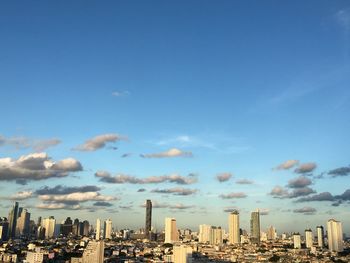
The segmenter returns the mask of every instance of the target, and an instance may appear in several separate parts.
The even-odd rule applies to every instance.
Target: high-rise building
[[[317,226],[316,231],[317,229],[317,236],[318,246],[321,248],[325,247],[324,246],[324,231],[323,226]]]
[[[87,245],[83,253],[82,262],[85,263],[103,263],[104,261],[104,241],[99,241],[91,240]]]
[[[104,223],[104,239],[110,239],[112,238],[111,233],[112,235],[112,221],[111,219],[107,219]]]
[[[306,229],[305,232],[305,242],[306,248],[311,248],[313,245],[313,234],[311,229]]]
[[[151,227],[152,219],[152,204],[151,200],[147,200],[146,203],[146,212],[145,229],[145,234],[146,238],[150,238]]]
[[[250,225],[251,231],[251,242],[257,244],[260,242],[260,215],[259,210],[252,212],[251,215]]]
[[[18,212],[18,202],[15,202],[9,214],[8,219],[9,224],[8,231],[8,237],[10,238],[14,238],[16,233],[16,227]]]
[[[240,242],[240,230],[239,217],[239,213],[236,209],[229,214],[228,227],[229,225],[229,243],[232,244],[239,244]]]
[[[67,236],[72,233],[72,230],[73,222],[70,217],[67,217],[65,221],[64,222],[61,227],[62,229],[61,231],[64,236]]]
[[[296,249],[300,249],[301,247],[301,237],[299,233],[294,233],[293,236],[293,240],[294,248]]]
[[[8,240],[8,232],[9,224],[6,218],[0,218],[0,241],[4,241]]]
[[[277,235],[275,227],[271,226],[270,226],[267,231],[267,239],[270,240],[275,240],[277,237]]]
[[[78,218],[76,218],[73,223],[72,228],[72,234],[75,236],[79,236],[80,232],[80,223]]]
[[[199,242],[203,243],[207,243],[210,242],[211,226],[209,225],[201,224],[203,225],[199,225]]]
[[[343,250],[343,238],[342,223],[333,219],[329,219],[327,223],[327,228],[328,246],[329,250],[333,252],[342,252]]]
[[[178,233],[176,225],[176,219],[172,218],[165,218],[165,243],[170,243],[178,241],[179,239]]]
[[[54,217],[52,216],[48,217],[50,218],[44,218],[42,224],[43,228],[45,228],[45,238],[50,238],[54,237],[55,231],[56,221]]]
[[[84,220],[82,224],[83,224],[82,231],[82,236],[87,236],[89,235],[89,231],[90,225],[88,221],[86,220]]]
[[[223,243],[223,230],[219,227],[212,226],[211,228],[210,237],[209,243],[213,245],[219,245]]]
[[[96,229],[95,238],[96,240],[100,240],[101,238],[101,220],[99,219],[97,219],[96,224]]]
[[[19,213],[18,216],[16,224],[16,236],[26,235],[30,234],[29,233],[30,213],[28,213],[27,209],[21,209],[20,215]]]
[[[176,263],[191,263],[192,261],[192,247],[184,245],[180,245],[178,246],[174,246],[173,249],[173,262]]]

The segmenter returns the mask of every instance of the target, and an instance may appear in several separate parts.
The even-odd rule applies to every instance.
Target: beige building
[[[229,225],[229,243],[232,244],[239,244],[240,242],[240,235],[239,216],[239,212],[236,210],[229,214],[228,227]]]
[[[181,246],[174,246],[173,249],[173,262],[176,263],[191,263],[192,261],[192,247],[184,245],[179,245]]]
[[[176,219],[172,218],[165,218],[165,243],[170,243],[177,242],[179,239],[179,237],[176,225]]]
[[[343,238],[342,223],[333,219],[330,219],[327,223],[328,244],[329,250],[333,252],[342,252],[343,250]]]

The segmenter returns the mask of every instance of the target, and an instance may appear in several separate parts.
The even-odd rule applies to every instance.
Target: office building
[[[240,229],[239,216],[239,212],[236,210],[235,210],[229,214],[228,227],[229,225],[229,243],[232,244],[239,244],[240,242]]]
[[[251,243],[259,244],[260,240],[260,215],[259,210],[252,212],[251,215],[250,225],[251,231]]]
[[[211,229],[210,234],[210,238],[209,243],[213,245],[219,245],[223,243],[223,230],[219,227],[212,226]]]
[[[67,217],[63,224],[62,223],[61,229],[61,233],[65,236],[67,236],[72,233],[73,222],[70,217]]]
[[[180,245],[178,246],[174,246],[173,249],[173,262],[176,263],[191,263],[192,261],[192,247],[184,245]]]
[[[104,241],[98,241],[92,240],[88,242],[87,246],[83,252],[82,263],[103,263],[104,261]]]
[[[306,229],[305,232],[305,242],[306,248],[311,248],[313,245],[313,234],[311,229]]]
[[[15,238],[16,232],[16,227],[18,212],[18,202],[15,202],[9,214],[8,219],[9,224],[8,231],[8,238]]]
[[[16,224],[16,236],[28,235],[29,233],[30,214],[27,210],[28,209],[21,209],[21,211],[18,215],[17,221]]]
[[[107,219],[104,223],[104,239],[111,239],[112,237],[112,221],[111,219]]]
[[[331,252],[341,252],[344,250],[343,247],[343,238],[342,223],[333,219],[330,219],[327,223],[327,231],[328,243],[328,247]]]
[[[101,220],[99,219],[97,219],[96,223],[96,227],[95,238],[96,240],[100,240],[101,238]]]
[[[176,219],[172,218],[165,218],[165,243],[171,243],[175,242],[179,240],[179,237],[176,225]]]
[[[318,247],[323,248],[324,246],[324,230],[323,226],[317,226],[316,231],[317,229],[317,237]]]
[[[203,225],[199,225],[199,242],[202,243],[208,243],[210,242],[211,226],[209,225],[201,224]]]
[[[45,238],[53,238],[55,234],[55,231],[56,221],[53,216],[51,216],[48,218],[43,219],[42,224],[42,226],[45,230]]]
[[[145,234],[146,238],[150,238],[150,235],[152,223],[152,204],[151,200],[147,200],[146,203],[146,211],[145,228]]]
[[[300,249],[301,247],[301,237],[299,233],[294,233],[293,236],[293,241],[294,249]]]
[[[277,234],[276,229],[272,226],[270,226],[267,231],[267,239],[270,240],[275,240],[277,238]]]

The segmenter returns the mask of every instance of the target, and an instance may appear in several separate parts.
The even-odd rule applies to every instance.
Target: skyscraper
[[[9,224],[8,233],[8,237],[10,238],[14,238],[16,233],[16,225],[18,213],[18,202],[15,202],[9,214],[8,219]]]
[[[107,219],[104,223],[104,239],[111,239],[112,235],[111,237],[112,229],[112,221],[111,219]]]
[[[21,209],[21,212],[18,216],[16,224],[16,236],[25,235],[29,234],[29,233],[30,214],[27,209]]]
[[[42,225],[45,230],[45,238],[50,238],[54,237],[56,222],[55,218],[52,216],[51,216],[48,218],[43,219]]]
[[[101,238],[101,220],[98,218],[96,222],[96,229],[95,238],[96,240],[100,240]]]
[[[305,242],[306,248],[311,248],[313,245],[313,234],[311,229],[306,229],[305,232]]]
[[[229,214],[228,226],[229,224],[229,243],[232,244],[239,244],[240,242],[240,234],[239,217],[239,213],[236,209]]]
[[[335,252],[342,252],[343,250],[343,240],[342,223],[333,219],[329,219],[327,223],[328,245],[330,251]]]
[[[267,232],[267,239],[270,240],[275,240],[277,237],[277,235],[275,227],[271,226],[270,226]]]
[[[90,225],[88,221],[86,220],[84,220],[83,223],[82,234],[83,236],[87,236],[89,235],[89,231]]]
[[[146,203],[146,213],[145,230],[145,234],[146,238],[150,238],[151,227],[152,215],[152,204],[151,200],[147,200]]]
[[[301,247],[301,238],[299,233],[294,233],[293,236],[293,240],[294,248],[296,249],[300,249]]]
[[[221,228],[222,227],[219,227],[211,226],[210,237],[209,243],[213,245],[218,245],[223,243],[223,232]]]
[[[324,246],[324,231],[323,226],[317,226],[316,231],[317,229],[317,234],[318,246],[321,248],[325,247]]]
[[[99,241],[91,240],[87,245],[83,253],[82,262],[87,263],[103,263],[104,261],[104,241]]]
[[[179,240],[178,233],[176,225],[176,219],[172,218],[165,218],[165,243],[170,243],[175,242]]]
[[[251,242],[254,243],[258,244],[260,241],[260,215],[259,210],[252,212],[251,215],[250,228],[251,226]]]
[[[210,241],[211,227],[212,226],[208,225],[202,224],[203,225],[199,225],[199,242],[204,243],[206,243]]]

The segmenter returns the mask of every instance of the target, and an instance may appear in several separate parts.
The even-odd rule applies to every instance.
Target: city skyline
[[[164,218],[176,218],[177,228],[197,228],[201,223],[228,229],[228,214],[238,209],[240,228],[250,230],[251,212],[259,209],[261,230],[273,225],[279,233],[296,231],[302,233],[310,227],[315,234],[316,226],[324,226],[332,218],[341,222],[343,232],[350,235],[350,185],[349,135],[350,97],[350,4],[345,1],[313,1],[302,3],[267,1],[257,2],[253,9],[248,3],[227,1],[217,4],[209,1],[169,3],[155,0],[156,5],[109,2],[105,5],[77,2],[69,4],[40,2],[36,4],[0,2],[0,23],[8,26],[1,28],[0,85],[1,94],[0,157],[0,217],[7,217],[15,200],[30,213],[32,218],[54,216],[59,223],[68,217],[85,219],[91,223],[111,219],[115,227],[136,229],[145,227],[145,200],[152,200],[152,226],[158,229],[164,228]]]

